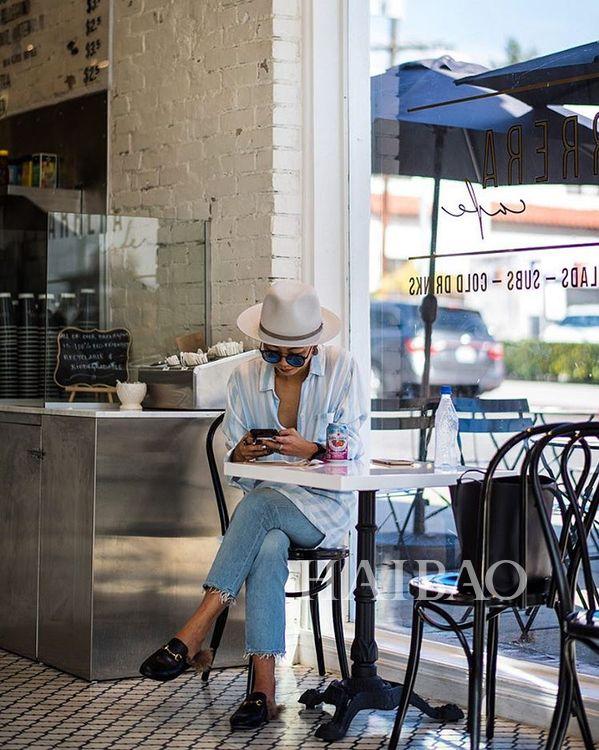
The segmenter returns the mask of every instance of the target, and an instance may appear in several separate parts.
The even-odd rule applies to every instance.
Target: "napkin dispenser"
[[[232,372],[243,362],[259,356],[256,349],[243,353],[217,359],[193,368],[176,368],[170,367],[166,369],[162,366],[140,366],[138,370],[138,379],[147,384],[147,394],[142,404],[146,409],[195,410],[225,409],[227,384]]]

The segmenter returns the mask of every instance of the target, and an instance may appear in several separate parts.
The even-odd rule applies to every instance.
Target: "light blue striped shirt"
[[[367,418],[366,397],[356,364],[350,353],[338,347],[318,345],[318,354],[312,357],[309,372],[302,385],[297,417],[297,430],[306,440],[324,444],[326,440],[327,414],[334,414],[334,421],[348,426],[349,458],[358,459],[364,451],[358,430]],[[231,451],[251,428],[263,428],[284,429],[278,418],[279,399],[275,391],[275,368],[260,357],[243,363],[233,372],[228,383],[227,404],[223,427],[227,450]],[[335,546],[343,542],[352,522],[356,500],[354,492],[337,492],[286,484],[278,484],[236,477],[231,477],[229,482],[247,492],[258,486],[271,486],[292,501],[313,524],[325,534],[322,546]],[[270,459],[299,460],[276,453],[257,461]]]

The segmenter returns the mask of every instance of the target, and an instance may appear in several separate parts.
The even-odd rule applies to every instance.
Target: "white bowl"
[[[141,404],[147,392],[147,385],[142,382],[123,382],[117,381],[116,389],[121,405],[121,410],[142,410]]]

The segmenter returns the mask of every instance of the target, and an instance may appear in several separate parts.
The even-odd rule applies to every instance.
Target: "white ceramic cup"
[[[117,380],[117,394],[121,403],[120,409],[125,410],[142,410],[141,404],[147,392],[147,385],[142,382],[122,382]]]

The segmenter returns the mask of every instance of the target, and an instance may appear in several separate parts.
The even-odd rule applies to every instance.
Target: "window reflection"
[[[383,3],[372,3],[373,27],[371,65],[373,114],[370,249],[371,396],[407,400],[428,394],[434,398],[443,384],[452,384],[455,396],[519,400],[535,422],[584,419],[599,413],[599,156],[599,73],[593,60],[599,52],[585,37],[584,25],[599,22],[599,9],[590,1],[578,5],[575,25],[558,2],[545,2],[542,17],[520,4],[518,21],[486,2],[476,17],[466,11],[464,3],[405,4],[386,11]],[[422,495],[383,495],[378,499],[379,611],[376,621],[393,629],[410,626],[411,605],[405,586],[414,569],[411,563],[428,535],[435,558],[449,563],[455,552],[456,538],[448,493],[427,491]],[[506,618],[502,650],[529,659],[545,659],[558,653],[555,619],[548,610],[538,617],[528,638],[515,619]],[[542,86],[533,81],[544,65],[538,64],[528,78],[520,71],[518,81],[532,81],[530,88],[514,85],[515,75],[488,73],[512,64],[578,46],[577,80],[568,84],[568,73],[548,73]],[[373,452],[390,457],[417,457],[420,442],[414,434],[380,430],[373,435]],[[450,82],[423,84],[417,107],[408,112],[401,96],[417,62],[424,71],[442,68]],[[506,436],[463,435],[466,462],[483,466]],[[428,349],[420,307],[427,294],[434,295],[438,306]],[[426,109],[429,105],[470,96],[465,116],[447,106]],[[486,89],[469,79],[455,86],[461,65],[475,77],[486,76]],[[598,658],[583,654],[584,671],[599,673]],[[429,388],[423,390],[423,375],[430,360]],[[429,638],[444,639],[440,632],[430,631]]]

